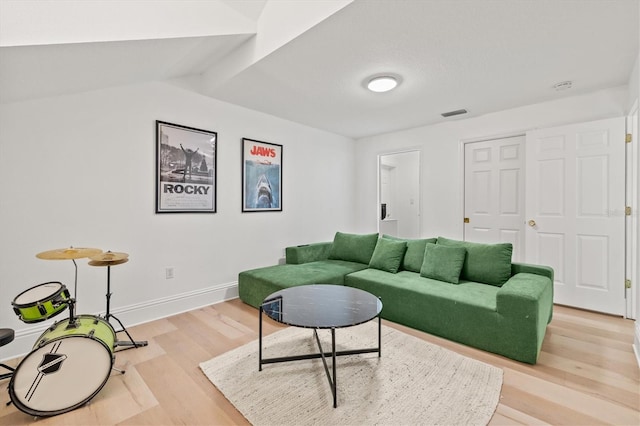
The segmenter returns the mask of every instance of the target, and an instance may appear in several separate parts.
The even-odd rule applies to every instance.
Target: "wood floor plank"
[[[116,423],[116,425],[127,426],[133,425],[140,426],[154,426],[168,424],[166,420],[170,417],[166,410],[160,404],[134,416],[128,418],[120,423]]]
[[[196,316],[189,313],[185,313],[180,315],[172,317],[171,320],[178,328],[177,332],[167,333],[162,336],[158,337],[158,340],[166,340],[168,336],[173,336],[177,333],[179,333],[188,328],[190,336],[190,340],[201,347],[203,360],[209,359],[211,356],[221,354],[228,350],[229,339],[200,319]],[[179,337],[173,341],[181,339]],[[166,348],[166,345],[161,345]]]
[[[638,380],[607,369],[548,353],[542,353],[540,359],[540,364],[537,371],[546,373],[538,376],[553,383],[560,384],[582,392],[600,397],[611,401],[615,401],[636,410],[640,410],[640,400],[638,396]]]
[[[199,368],[200,363],[256,339],[258,331],[258,310],[236,299],[129,328],[134,339],[149,341],[149,346],[117,352],[115,366],[126,370],[125,376],[113,373],[100,393],[86,406],[59,416],[37,419],[19,411],[13,406],[0,405],[0,425],[101,425],[248,424],[246,420],[206,377]],[[384,324],[461,354],[503,369],[505,373],[500,402],[490,425],[640,424],[640,370],[631,347],[633,340],[634,322],[620,318],[558,306],[542,346],[539,362],[535,365],[525,364],[386,321]],[[263,324],[265,336],[285,327],[266,318]],[[0,382],[0,395],[7,395],[8,379]],[[6,362],[11,365],[18,365],[18,359]]]
[[[157,345],[153,337],[148,338],[148,345],[140,348],[130,348],[123,350],[117,349],[115,352],[115,361],[114,366],[119,369],[126,371],[129,365],[135,365],[141,362],[143,362],[165,354],[164,350],[161,346]]]
[[[613,332],[606,330],[593,327],[588,327],[570,322],[559,320],[548,326],[548,333],[568,338],[578,339],[582,341],[607,346],[621,351],[632,352],[632,348],[628,341],[628,333],[618,332]]]
[[[605,369],[611,370],[623,375],[635,378],[638,378],[637,365],[632,352],[626,351],[621,351],[615,348],[582,340],[572,337],[567,337],[556,335],[550,335],[545,340],[546,350],[569,359],[573,359]]]
[[[204,418],[211,424],[228,425],[235,424],[235,419],[231,418],[225,411],[218,406],[211,403],[211,399],[195,384],[189,375],[185,375],[183,368],[168,355],[165,355],[138,365],[139,371],[167,414],[164,420],[165,424],[202,424]],[[163,370],[163,374],[157,373]]]
[[[580,411],[574,410],[567,407],[560,401],[555,402],[543,397],[531,394],[525,391],[518,386],[503,385],[502,403],[513,409],[524,413],[545,423],[556,425],[598,425],[603,423],[595,418],[584,414]]]
[[[127,329],[135,340],[147,340],[154,337],[171,331],[175,331],[176,327],[170,322],[168,318],[163,318],[157,320],[141,324],[134,327],[127,327]],[[120,336],[120,338],[124,338],[126,336]]]
[[[209,306],[193,312],[191,313],[198,318],[206,322],[212,327],[213,327],[221,334],[230,339],[241,339],[248,335],[252,335],[254,332],[253,328],[245,326],[241,323],[217,310],[215,306]]]
[[[576,419],[581,424],[607,423],[611,422],[619,425],[636,424],[640,418],[638,411],[604,399],[599,397],[581,392],[553,383],[532,377],[510,369],[504,369],[504,385],[516,388],[543,402],[538,403],[542,406],[549,405],[561,405],[563,409],[548,410],[552,411],[573,411],[570,418]],[[569,419],[550,419],[550,423],[558,424],[559,420],[566,425]]]
[[[550,424],[541,420],[507,406],[502,403],[499,403],[496,413],[491,420],[491,424],[495,426],[498,425],[512,425],[516,424],[527,425],[533,425],[546,426]]]
[[[553,311],[554,320],[564,320],[585,326],[592,326],[597,329],[606,330],[612,332],[617,332],[626,333],[633,329],[634,325],[634,321],[611,315],[597,313],[585,310],[580,310],[569,307],[558,305],[554,305],[554,313]]]

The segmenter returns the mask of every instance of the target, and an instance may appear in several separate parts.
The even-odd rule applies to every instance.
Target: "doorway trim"
[[[381,194],[381,161],[383,156],[416,152],[418,153],[418,193],[419,197],[418,204],[418,235],[422,237],[422,232],[423,226],[422,222],[423,214],[423,181],[424,177],[423,168],[423,148],[420,146],[413,146],[395,150],[383,151],[379,151],[376,156],[376,183],[377,187],[376,198],[376,219],[378,233],[380,233],[380,216]]]
[[[639,145],[640,133],[639,100],[636,99],[625,118],[626,126],[625,130],[626,134],[632,134],[632,141],[628,145],[626,151],[626,168],[625,172],[626,186],[626,206],[631,207],[631,214],[627,219],[625,233],[625,274],[627,279],[631,280],[631,287],[626,290],[626,318],[638,320],[639,303],[637,286],[639,285],[640,263],[638,256],[638,245],[640,241],[639,217],[640,211],[639,197],[640,183],[640,150]],[[636,122],[632,123],[635,118]]]

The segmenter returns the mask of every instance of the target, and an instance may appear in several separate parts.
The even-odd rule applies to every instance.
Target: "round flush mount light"
[[[389,91],[394,89],[399,83],[399,77],[392,75],[376,75],[367,79],[366,84],[367,89],[374,92],[380,93]]]
[[[553,85],[553,87],[556,91],[560,91],[567,90],[572,88],[572,81],[563,81]]]

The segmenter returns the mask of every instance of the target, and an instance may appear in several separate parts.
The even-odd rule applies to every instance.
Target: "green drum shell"
[[[115,359],[114,348],[116,340],[116,334],[112,326],[102,318],[90,315],[80,315],[75,318],[76,327],[68,328],[69,319],[56,322],[39,337],[32,351],[24,357],[15,370],[8,387],[10,399],[17,408],[27,414],[40,417],[55,416],[75,409],[85,404],[98,394],[108,380]],[[55,354],[61,347],[65,362],[65,367],[55,371],[43,373],[39,368],[45,360],[46,351],[53,349]],[[84,363],[80,369],[78,360]],[[36,394],[38,388],[40,393]]]
[[[20,320],[26,323],[35,323],[44,321],[57,315],[67,309],[67,303],[59,303],[68,301],[70,297],[69,293],[65,286],[58,282],[53,281],[33,286],[16,297],[12,303],[15,313],[19,316]],[[59,290],[48,296],[44,299],[27,303],[17,303],[21,296],[39,287],[42,287],[51,284],[60,284]]]
[[[57,322],[40,336],[32,349],[38,348],[52,341],[70,336],[78,336],[96,339],[102,343],[111,353],[113,353],[116,340],[116,335],[114,329],[108,322],[101,318],[90,315],[77,315],[76,320],[78,326],[73,328],[67,328],[69,323],[69,319]]]

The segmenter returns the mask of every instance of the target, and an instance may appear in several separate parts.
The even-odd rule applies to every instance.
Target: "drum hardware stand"
[[[122,329],[116,332],[117,333],[124,332],[127,336],[129,340],[128,341],[124,341],[116,340],[114,347],[126,347],[126,349],[136,348],[149,345],[147,341],[135,341],[130,334],[119,318],[114,315],[110,313],[110,299],[112,294],[110,290],[110,270],[111,266],[109,264],[107,267],[107,284],[106,305],[106,309],[105,320],[109,322],[111,318],[115,319]]]
[[[113,370],[124,375],[127,372],[124,370],[122,370],[112,366],[112,370]]]
[[[115,332],[117,333],[124,332],[127,336],[129,340],[116,340],[114,347],[114,352],[116,347],[124,347],[119,351],[135,348],[143,347],[148,345],[148,341],[135,341],[120,319],[114,315],[110,313],[110,299],[112,294],[110,288],[110,269],[112,265],[117,265],[128,261],[128,255],[116,253],[108,252],[102,254],[94,257],[89,258],[93,260],[88,263],[92,266],[107,266],[107,282],[106,305],[106,313],[104,317],[107,322],[114,318],[122,329]]]
[[[71,298],[66,302],[70,312],[69,322],[66,328],[67,330],[75,328],[78,328],[78,323],[76,318],[74,314],[75,312],[75,298]]]
[[[77,297],[77,286],[78,268],[75,259],[71,259],[74,265],[75,270],[74,287],[74,291],[73,295],[74,299],[74,304]],[[75,317],[73,317],[74,322],[75,324]]]

